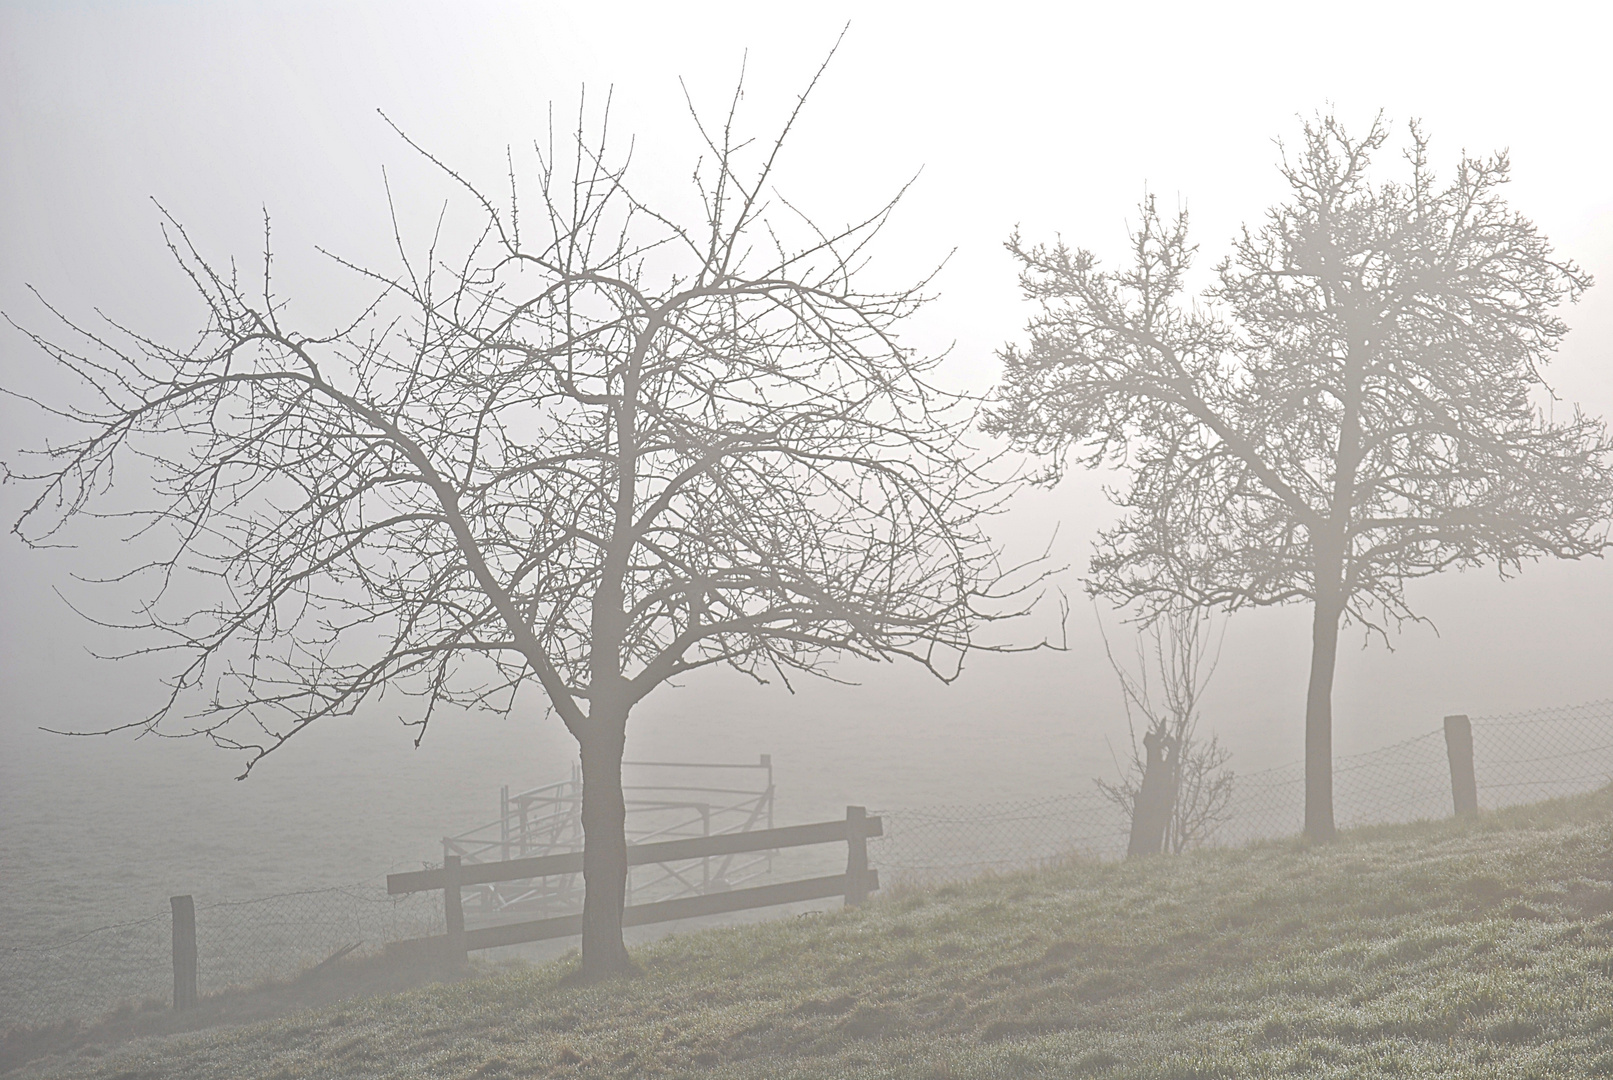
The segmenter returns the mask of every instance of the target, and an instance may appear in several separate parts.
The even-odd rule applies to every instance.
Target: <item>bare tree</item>
[[[1448,183],[1435,180],[1422,131],[1412,124],[1404,180],[1375,180],[1369,167],[1388,136],[1381,118],[1359,139],[1328,115],[1305,125],[1301,144],[1281,165],[1290,193],[1257,227],[1244,229],[1199,300],[1187,296],[1192,256],[1185,211],[1168,223],[1147,198],[1127,269],[1104,271],[1090,251],[1011,242],[1025,294],[1042,308],[1029,325],[1030,345],[1003,349],[1002,399],[988,426],[1053,460],[1052,478],[1070,457],[1088,466],[1118,459],[1130,472],[1120,524],[1102,536],[1091,567],[1094,592],[1159,610],[1181,602],[1229,609],[1303,601],[1313,605],[1312,659],[1306,703],[1306,834],[1317,841],[1332,838],[1331,699],[1340,621],[1353,621],[1379,634],[1410,617],[1404,584],[1442,569],[1493,563],[1505,574],[1540,556],[1575,558],[1604,552],[1613,493],[1613,447],[1601,419],[1553,415],[1541,370],[1567,330],[1553,310],[1564,298],[1577,299],[1591,281],[1502,199],[1509,159],[1463,157]]]
[[[1132,824],[1127,857],[1156,853],[1163,849],[1176,854],[1202,845],[1226,818],[1236,776],[1227,766],[1230,756],[1213,733],[1207,741],[1198,735],[1198,704],[1218,665],[1220,638],[1203,611],[1179,605],[1157,616],[1137,638],[1135,673],[1116,659],[1104,633],[1106,654],[1121,686],[1131,745],[1131,754],[1117,782],[1096,781],[1101,791],[1127,814]],[[1215,652],[1207,657],[1213,637]]]
[[[823,674],[834,656],[911,659],[950,679],[986,615],[974,605],[997,577],[995,554],[977,525],[983,503],[958,441],[973,417],[926,381],[937,360],[916,355],[893,335],[923,301],[922,286],[881,292],[862,286],[871,247],[895,202],[844,228],[822,231],[770,189],[779,154],[806,100],[805,93],[773,141],[742,141],[731,108],[720,128],[698,125],[704,162],[693,175],[701,216],[689,223],[640,202],[610,150],[606,123],[579,122],[568,151],[536,146],[536,202],[520,197],[513,164],[508,198],[496,200],[443,166],[479,221],[473,241],[450,262],[434,248],[418,257],[399,239],[399,267],[384,274],[349,266],[375,283],[376,300],[339,332],[300,331],[271,281],[267,224],[262,274],[256,280],[209,261],[171,216],[165,226],[173,254],[206,305],[207,322],[196,342],[171,346],[112,325],[32,340],[90,389],[89,401],[50,407],[78,432],[12,473],[43,488],[15,528],[29,543],[44,544],[106,509],[161,553],[124,576],[146,588],[135,626],[163,637],[147,649],[176,658],[164,706],[125,727],[201,736],[248,753],[247,769],[300,732],[391,691],[413,696],[419,738],[439,706],[505,709],[534,681],[577,742],[582,756],[585,898],[582,971],[587,978],[630,969],[621,931],[627,865],[620,763],[630,710],[655,689],[701,668],[724,664],[760,681]],[[218,586],[200,611],[175,582],[199,578]]]

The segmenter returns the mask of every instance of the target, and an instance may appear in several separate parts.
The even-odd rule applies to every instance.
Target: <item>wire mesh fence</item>
[[[389,942],[441,934],[444,928],[441,891],[388,897],[383,880],[246,899],[196,898],[199,991],[203,994],[296,974],[352,944],[372,950]],[[869,842],[869,859],[885,885],[960,880],[984,873],[1037,867],[1073,854],[1112,859],[1125,852],[1129,822],[1123,809],[1096,791],[987,805],[880,810],[885,834]],[[172,995],[172,922],[165,897],[126,920],[49,941],[24,941],[0,947],[0,1024],[89,1016],[126,1001],[164,1008]],[[1592,790],[1613,780],[1613,700],[1472,719],[1474,764],[1480,806],[1494,808]],[[1452,813],[1451,777],[1443,729],[1435,728],[1392,745],[1335,759],[1335,817],[1342,828],[1444,817]],[[1209,842],[1224,845],[1296,834],[1303,819],[1304,768],[1302,762],[1236,777],[1233,797]],[[774,877],[825,870],[788,857],[775,864]]]
[[[884,811],[885,836],[870,843],[870,858],[886,882],[929,883],[967,878],[983,872],[1032,868],[1074,854],[1100,858],[1119,858],[1126,850],[1130,818],[1121,808],[1097,791],[1013,803]],[[1474,761],[1480,806],[1491,809],[1592,790],[1613,781],[1613,700],[1471,719]],[[1334,818],[1341,828],[1446,817],[1453,811],[1450,769],[1443,727],[1436,727],[1395,744],[1334,760]],[[1210,844],[1229,845],[1298,834],[1304,814],[1304,764],[1295,763],[1235,777],[1231,801],[1210,835]]]
[[[1593,789],[1613,779],[1613,700],[1501,715],[1474,721],[1475,767],[1481,805],[1495,807],[1532,802]]]
[[[1340,828],[1449,816],[1452,807],[1447,751],[1442,728],[1436,728],[1406,740],[1362,754],[1338,757],[1333,765],[1335,821]],[[1210,839],[1216,844],[1233,844],[1297,834],[1304,816],[1304,764],[1300,762],[1237,777],[1227,814]]]
[[[171,917],[166,899],[141,907],[150,909],[136,918],[88,929],[61,940],[8,945],[0,954],[0,1028],[9,1023],[34,1023],[74,1016],[92,1016],[122,1002],[150,1001],[163,1006],[171,993]]]
[[[440,892],[389,898],[383,881],[352,885],[299,891],[241,900],[198,900],[195,905],[198,989],[203,995],[295,975],[348,946],[373,949],[392,941],[444,932]],[[165,897],[149,905],[150,914],[82,932],[62,940],[16,944],[0,950],[0,1024],[46,1022],[72,1016],[90,1017],[114,1007],[165,1008],[173,995],[173,927],[169,903]]]
[[[318,963],[347,948],[373,947],[408,938],[444,933],[442,893],[422,893],[390,898],[383,883],[370,883],[302,891],[258,898],[197,904],[198,991],[205,994],[274,977],[283,977]]]
[[[933,883],[966,879],[986,873],[1034,867],[1073,854],[1108,857],[1124,852],[1128,823],[1121,809],[1097,791],[1018,802],[881,811],[885,835],[869,842],[869,859],[885,883]]]

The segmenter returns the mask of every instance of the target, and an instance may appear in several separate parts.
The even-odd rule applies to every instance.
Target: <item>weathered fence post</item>
[[[446,927],[448,960],[455,964],[463,964],[468,959],[461,895],[460,876],[461,860],[459,855],[446,855],[444,861],[444,911]]]
[[[198,1003],[196,930],[194,902],[191,895],[170,896],[172,919],[172,956],[174,979],[174,1010],[194,1008]]]
[[[868,882],[868,863],[866,825],[866,808],[861,806],[847,806],[846,820],[848,852],[844,903],[849,907],[863,903],[869,895]]]
[[[1451,715],[1444,717],[1444,730],[1451,774],[1452,790],[1455,814],[1461,816],[1476,814],[1478,809],[1476,791],[1471,725],[1468,715]]]

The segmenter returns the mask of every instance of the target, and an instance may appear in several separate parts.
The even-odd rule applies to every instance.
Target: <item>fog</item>
[[[1360,4],[1342,24],[1331,10],[1284,5],[1042,6],[813,5],[773,11],[754,5],[8,3],[0,11],[0,310],[30,329],[51,327],[37,294],[81,320],[98,311],[161,340],[195,331],[197,308],[162,244],[159,202],[211,256],[255,264],[266,210],[274,224],[281,290],[303,309],[334,322],[357,296],[314,248],[385,266],[392,243],[383,168],[415,233],[429,226],[440,191],[378,111],[436,156],[497,190],[507,145],[524,145],[575,114],[579,93],[610,102],[614,135],[634,139],[634,179],[643,191],[680,199],[698,153],[683,89],[703,113],[719,113],[744,69],[743,128],[768,135],[847,29],[780,167],[778,190],[827,222],[865,214],[917,175],[875,254],[875,275],[899,283],[946,262],[907,342],[948,358],[954,385],[985,391],[998,377],[997,348],[1018,337],[1027,316],[1003,242],[1016,227],[1031,240],[1060,236],[1118,259],[1143,192],[1190,209],[1205,266],[1280,193],[1275,141],[1324,106],[1363,129],[1381,108],[1397,126],[1421,118],[1442,168],[1463,151],[1511,150],[1510,203],[1601,282],[1565,314],[1573,329],[1547,376],[1563,403],[1613,415],[1613,166],[1604,39],[1569,5],[1529,16],[1451,5]],[[84,579],[114,565],[102,551],[30,551],[9,534],[0,543],[0,863],[51,862],[29,886],[78,896],[60,926],[116,914],[117,900],[83,890],[88,877],[111,873],[156,897],[187,891],[240,895],[362,878],[432,854],[438,837],[495,816],[499,785],[526,786],[568,775],[575,747],[535,694],[510,716],[441,717],[417,750],[389,707],[312,728],[238,784],[234,757],[194,742],[68,739],[38,729],[99,727],[135,718],[159,701],[160,664],[93,660],[117,641],[76,616],[67,603],[107,604]],[[1126,635],[1113,612],[1093,610],[1080,585],[1094,534],[1115,517],[1101,490],[1116,477],[1075,471],[1053,491],[1029,490],[993,527],[1012,558],[1048,553],[1070,605],[1067,651],[974,656],[953,686],[901,665],[845,664],[846,686],[802,680],[793,691],[709,672],[653,694],[629,722],[629,758],[775,759],[781,822],[811,819],[853,803],[885,807],[994,802],[1089,789],[1125,748],[1124,711],[1096,626]],[[1346,629],[1334,695],[1336,753],[1353,753],[1433,728],[1446,713],[1488,714],[1613,697],[1613,564],[1590,560],[1532,565],[1510,581],[1489,570],[1443,574],[1410,586],[1412,607],[1430,620],[1380,641]],[[1310,611],[1303,606],[1235,614],[1202,713],[1243,772],[1301,756]],[[42,396],[64,390],[46,358],[9,327],[0,329],[0,383]],[[0,397],[1,460],[60,431],[24,400]],[[1013,636],[1057,635],[1055,596]],[[8,525],[31,496],[10,483],[0,493]],[[24,901],[7,885],[0,920],[9,924]]]

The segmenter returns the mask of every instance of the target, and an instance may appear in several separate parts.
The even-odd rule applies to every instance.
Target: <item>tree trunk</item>
[[[597,702],[591,710],[589,734],[581,743],[583,784],[582,821],[584,833],[584,898],[581,975],[586,981],[630,972],[634,969],[621,936],[627,874],[627,849],[621,768],[625,739],[625,715],[618,721],[609,709],[601,709]]]
[[[1333,781],[1331,751],[1331,696],[1334,678],[1341,607],[1327,600],[1319,598],[1315,605],[1313,619],[1313,647],[1306,710],[1305,749],[1305,805],[1304,836],[1314,842],[1331,842],[1336,836],[1333,808]]]
[[[1176,803],[1177,754],[1179,750],[1178,742],[1163,731],[1150,731],[1143,736],[1146,758],[1144,775],[1135,799],[1127,854],[1128,858],[1157,854],[1162,851],[1167,828]]]

